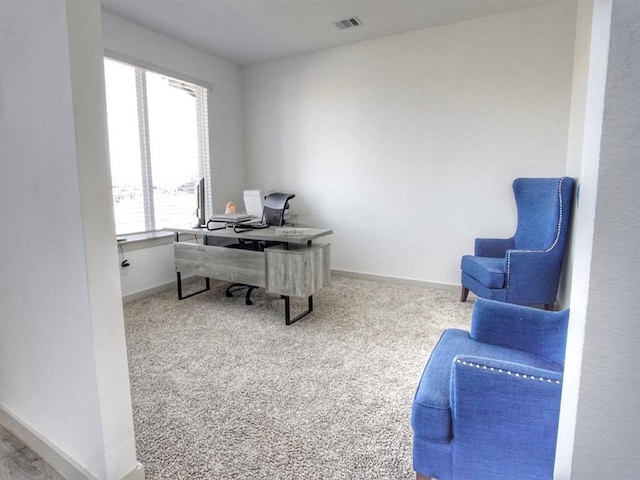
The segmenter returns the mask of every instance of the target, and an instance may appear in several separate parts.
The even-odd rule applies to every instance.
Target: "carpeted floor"
[[[461,305],[457,291],[389,284],[334,276],[331,285],[314,297],[315,312],[291,326],[284,326],[283,301],[260,290],[253,293],[254,305],[244,306],[244,297],[225,298],[224,283],[212,282],[212,291],[178,302],[174,289],[125,304],[125,315],[138,460],[144,464],[148,480],[171,479],[412,479],[410,411],[414,391],[430,351],[445,327],[468,328],[473,301]],[[304,309],[306,302],[293,303],[293,314]]]

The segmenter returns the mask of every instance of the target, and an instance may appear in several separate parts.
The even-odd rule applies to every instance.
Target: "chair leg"
[[[257,287],[245,284],[238,283],[234,283],[229,285],[225,292],[226,297],[233,297],[233,293],[240,290],[246,289],[245,300],[246,305],[252,305],[253,303],[250,298],[251,294]]]
[[[247,290],[245,297],[245,304],[248,305],[253,305],[253,303],[250,298],[251,294],[257,287],[249,286],[248,285]]]
[[[417,472],[416,473],[416,480],[432,480],[432,478],[430,477],[425,476]]]
[[[463,286],[462,287],[460,299],[460,302],[466,302],[469,293],[469,289],[467,287]]]

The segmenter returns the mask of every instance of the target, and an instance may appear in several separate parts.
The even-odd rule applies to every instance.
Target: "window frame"
[[[148,113],[146,93],[146,71],[190,84],[203,89],[206,96],[206,103],[201,95],[196,95],[196,112],[198,152],[198,165],[200,174],[205,180],[206,211],[209,216],[213,210],[213,197],[211,175],[210,122],[209,107],[211,100],[212,85],[207,82],[126,56],[105,49],[103,59],[122,63],[135,69],[136,89],[140,146],[140,165],[142,172],[142,182],[145,231],[116,234],[120,237],[137,236],[154,233],[163,230],[155,225],[155,210],[153,194],[153,175],[151,169],[151,159],[149,137]],[[206,128],[202,125],[206,119]]]

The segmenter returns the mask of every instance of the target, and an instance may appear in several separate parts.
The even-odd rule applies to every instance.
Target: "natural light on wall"
[[[186,226],[192,224],[196,205],[195,186],[200,178],[205,177],[208,211],[211,212],[211,188],[210,184],[207,100],[207,89],[203,87],[110,59],[105,58],[105,73],[109,142],[114,207],[117,234],[152,231],[169,226]]]

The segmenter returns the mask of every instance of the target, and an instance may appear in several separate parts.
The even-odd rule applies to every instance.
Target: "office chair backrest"
[[[282,226],[285,222],[284,216],[285,210],[289,208],[288,201],[296,196],[294,194],[276,192],[265,196],[263,214],[263,222],[272,226]]]

